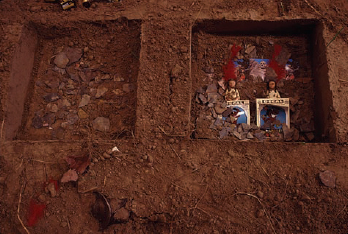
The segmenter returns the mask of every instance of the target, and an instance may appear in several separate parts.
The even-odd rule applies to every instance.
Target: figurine
[[[281,97],[277,89],[276,90],[276,85],[275,81],[270,81],[267,83],[267,87],[266,98],[281,98]]]
[[[224,94],[226,102],[227,101],[232,101],[239,100],[240,98],[239,91],[235,88],[236,84],[236,81],[232,79],[228,81],[227,89],[226,90]]]

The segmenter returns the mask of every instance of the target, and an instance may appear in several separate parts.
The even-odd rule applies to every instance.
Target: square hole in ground
[[[15,137],[16,124],[9,125],[7,138],[38,140],[58,139],[73,140],[78,140],[90,137],[111,140],[131,136],[134,132],[136,118],[137,80],[139,65],[141,22],[134,20],[120,19],[116,21],[96,22],[68,22],[65,26],[47,28],[39,25],[30,26],[31,34],[36,34],[38,43],[35,53],[35,60],[21,122],[21,126]]]
[[[322,23],[316,20],[255,21],[204,20],[196,23],[192,29],[192,86],[193,98],[191,110],[191,119],[194,127],[191,138],[198,139],[249,139],[255,141],[261,140],[271,141],[334,142],[336,138],[332,120],[330,116],[330,105],[332,105],[332,95],[329,88],[327,63],[325,53],[325,45],[322,34]],[[290,120],[291,129],[285,127],[281,130],[256,128],[256,99],[267,98],[267,82],[271,80],[276,81],[276,88],[280,94],[281,98],[289,98]],[[237,121],[226,121],[222,113],[226,110],[226,88],[229,82],[219,83],[224,77],[236,79],[236,88],[239,92],[240,100],[250,100],[250,120],[251,126],[239,127]],[[241,49],[233,55],[232,49]]]

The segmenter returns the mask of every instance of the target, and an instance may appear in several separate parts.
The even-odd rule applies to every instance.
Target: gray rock
[[[44,98],[46,102],[53,102],[59,99],[60,98],[57,93],[48,93],[50,94],[46,94],[43,98]]]
[[[212,84],[208,85],[206,92],[207,93],[217,93],[218,92],[217,87],[215,84]]]
[[[247,133],[247,138],[249,139],[253,139],[254,137],[252,133],[250,132]]]
[[[77,114],[75,113],[69,113],[67,116],[66,121],[71,125],[75,124],[78,120],[79,118]]]
[[[260,141],[262,141],[266,139],[265,134],[264,136],[264,132],[257,132],[259,133],[255,133],[254,136]]]
[[[244,132],[249,132],[251,128],[251,126],[245,123],[242,123],[241,125],[243,129]]]
[[[95,96],[97,98],[99,98],[103,96],[108,90],[109,89],[105,87],[101,87],[99,86],[97,90],[97,92]]]
[[[97,117],[93,122],[93,128],[96,130],[104,132],[109,131],[110,127],[110,120],[108,118],[102,117]]]
[[[37,128],[35,129],[39,129],[43,127],[43,121],[41,117],[37,115],[36,114],[32,120],[32,127]]]
[[[56,56],[54,60],[55,65],[59,68],[63,68],[62,69],[66,68],[67,64],[69,63],[69,59],[65,53],[63,52],[61,52],[57,55]]]
[[[81,59],[83,52],[83,50],[79,48],[75,48],[67,47],[64,49],[65,56],[68,58],[69,62],[68,60],[69,65],[78,61]]]
[[[253,123],[249,126],[253,129],[251,130],[257,130],[260,128],[254,123]]]
[[[78,107],[80,108],[81,107],[88,105],[90,101],[90,96],[85,94],[81,96],[83,97],[82,98],[80,102]]]
[[[221,131],[219,133],[219,138],[222,139],[227,136],[228,136],[229,133],[232,129],[228,127],[223,127]]]
[[[207,98],[202,94],[199,94],[198,97],[202,102],[204,104],[208,103],[207,102]]]
[[[336,177],[334,172],[326,170],[327,171],[321,172],[319,173],[319,177],[322,183],[326,186],[331,188],[335,188]]]
[[[53,89],[55,89],[59,87],[59,79],[55,77],[49,77],[48,79],[44,81],[45,85],[50,88]]]
[[[123,84],[123,91],[127,93],[128,93],[134,90],[134,85],[130,84]]]

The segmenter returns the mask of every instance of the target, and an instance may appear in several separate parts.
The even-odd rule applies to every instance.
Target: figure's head
[[[267,86],[268,90],[275,90],[276,89],[276,85],[275,81],[269,81]]]
[[[232,79],[228,81],[228,84],[229,88],[235,88],[236,84],[236,81]]]
[[[267,63],[265,61],[261,61],[260,64],[261,69],[266,69]]]

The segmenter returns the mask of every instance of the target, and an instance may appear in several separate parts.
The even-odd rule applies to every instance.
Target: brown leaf
[[[77,156],[68,156],[66,159],[66,160],[70,167],[70,169],[74,169],[75,170],[79,173],[83,173],[86,169],[90,163],[90,158],[89,154],[85,154],[87,155]]]

